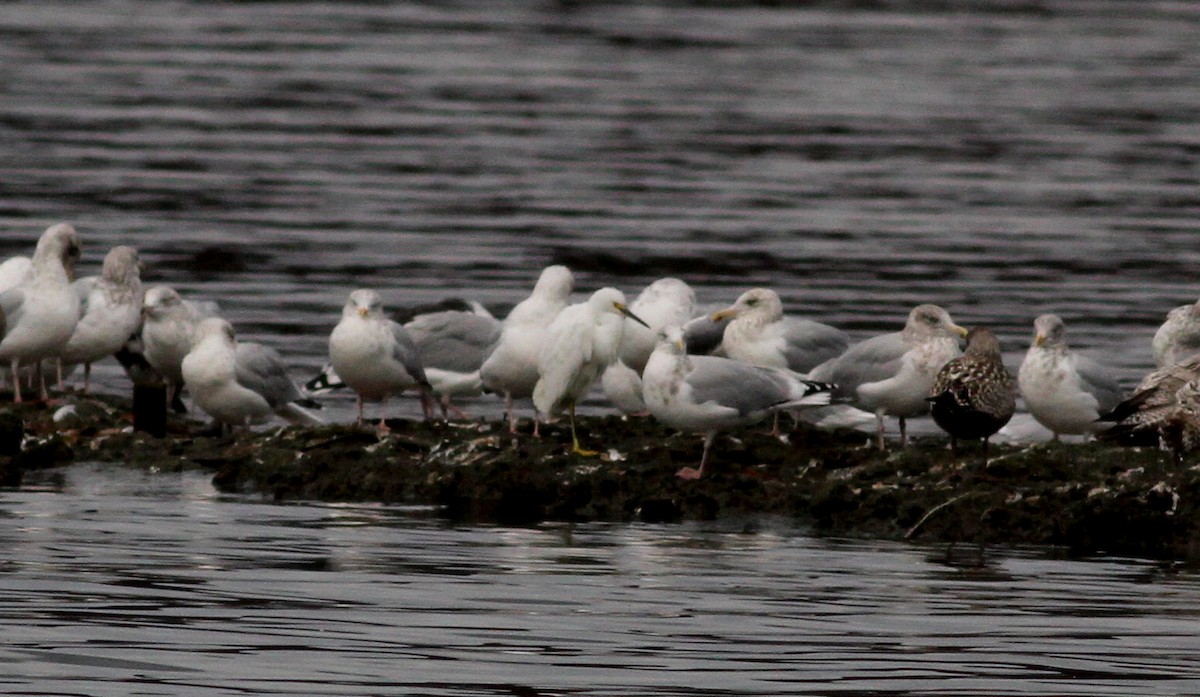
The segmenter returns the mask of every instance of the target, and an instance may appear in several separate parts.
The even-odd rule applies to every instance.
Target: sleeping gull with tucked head
[[[586,395],[598,377],[616,358],[620,345],[626,317],[645,324],[626,307],[624,293],[614,288],[601,288],[586,301],[566,307],[550,325],[539,357],[538,368],[539,377],[533,392],[534,405],[543,415],[554,416],[566,408],[570,418],[573,453],[591,457],[596,452],[582,449],[575,430],[575,404]]]
[[[940,306],[925,304],[912,309],[902,331],[872,337],[849,348],[845,353],[814,368],[809,375],[811,379],[836,383],[835,398],[846,398],[857,407],[876,415],[877,447],[884,449],[884,417],[888,415],[899,417],[902,447],[907,442],[906,419],[927,413],[930,405],[926,400],[938,372],[946,362],[960,355],[959,337],[966,337],[967,330],[953,322],[949,314]]]
[[[278,352],[262,344],[237,342],[232,325],[224,319],[213,317],[200,321],[195,329],[195,343],[182,362],[181,371],[195,404],[224,426],[236,426],[262,422],[275,414],[293,423],[320,424],[320,419],[296,403],[302,396],[298,388],[288,375],[286,365]]]
[[[451,398],[478,396],[483,390],[480,369],[500,338],[502,323],[487,313],[448,310],[418,315],[403,325],[415,343],[427,378],[435,395],[439,397],[443,418],[447,418],[448,411],[452,409]],[[465,416],[461,410],[454,409],[461,416]]]
[[[357,393],[358,425],[362,425],[365,400],[380,401],[414,387],[420,390],[423,405],[428,409],[430,385],[421,362],[418,349],[406,330],[385,315],[380,297],[374,290],[360,289],[352,292],[343,308],[342,317],[329,337],[329,355],[332,368],[345,384]],[[386,432],[385,419],[381,417],[379,429]]]
[[[61,223],[48,228],[39,240],[32,258],[31,272],[23,283],[0,293],[0,365],[7,364],[10,368],[14,392],[14,402],[21,402],[19,367],[22,363],[33,364],[41,398],[47,397],[42,366],[42,360],[58,358],[68,343],[79,319],[79,298],[70,285],[75,262],[81,256],[77,232],[69,224]]]
[[[717,431],[753,423],[779,410],[826,405],[830,402],[832,385],[802,379],[799,374],[783,369],[754,366],[724,357],[687,355],[682,328],[668,327],[660,333],[660,339],[643,372],[644,396],[648,408],[658,420],[673,428],[704,433],[704,445],[699,468],[684,467],[676,473],[683,479],[696,479],[703,475]]]

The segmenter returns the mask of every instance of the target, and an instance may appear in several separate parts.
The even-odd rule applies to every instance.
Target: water
[[[465,295],[501,309],[521,299],[544,264],[569,263],[583,292],[611,283],[632,293],[663,274],[684,277],[706,303],[728,302],[750,284],[777,287],[790,311],[839,325],[859,337],[896,328],[913,304],[938,301],[962,324],[991,324],[1015,363],[1041,311],[1064,315],[1074,346],[1089,348],[1133,380],[1151,365],[1149,339],[1169,308],[1196,299],[1200,208],[1200,4],[982,0],[961,3],[255,2],[41,0],[0,5],[0,255],[26,253],[47,224],[70,219],[84,235],[84,273],[95,272],[107,247],[128,242],[143,251],[149,280],[220,302],[242,336],[280,346],[302,377],[325,362],[326,338],[350,289],[375,286],[394,307]],[[447,528],[426,512],[373,506],[268,505],[214,496],[205,476],[141,475],[74,467],[63,491],[0,491],[1,689],[10,694],[800,694],[1198,694],[1197,578],[1133,560],[1059,561],[1036,554],[996,553],[982,570],[937,564],[940,549],[815,539],[778,521],[713,525]],[[128,389],[115,365],[100,365],[101,389]],[[495,400],[470,405],[473,413],[498,413]],[[349,415],[345,396],[327,414]]]
[[[162,695],[166,694],[675,695],[715,694],[1176,695],[1200,692],[1200,578],[1131,559],[1065,561],[996,549],[982,568],[939,563],[945,550],[896,544],[814,539],[781,521],[763,520],[704,525],[552,525],[525,529],[445,526],[421,510],[365,505],[272,505],[217,496],[202,475],[147,474],[79,465],[68,469],[63,489],[0,492],[0,545],[7,551],[0,572],[0,613],[5,639],[0,655],[0,689],[7,694]]]

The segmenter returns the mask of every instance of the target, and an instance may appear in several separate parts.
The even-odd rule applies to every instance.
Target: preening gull
[[[538,369],[539,378],[533,392],[534,405],[542,413],[552,417],[566,408],[570,418],[573,453],[589,456],[597,453],[580,448],[574,420],[576,402],[585,396],[601,373],[616,359],[623,333],[625,316],[644,323],[626,307],[624,293],[614,288],[602,288],[594,293],[584,302],[572,305],[562,310],[549,327],[539,356]]]
[[[503,322],[500,339],[479,371],[484,388],[504,396],[506,403],[506,411],[511,433],[516,433],[516,421],[513,400],[530,398],[538,381],[538,360],[549,326],[565,307],[574,284],[573,275],[565,266],[553,265],[543,270],[530,296],[516,305]],[[538,420],[534,419],[534,434],[538,433]]]
[[[686,479],[699,478],[703,474],[716,433],[723,429],[753,423],[778,410],[824,405],[830,402],[832,385],[802,379],[800,375],[785,369],[761,367],[722,357],[688,355],[683,332],[679,327],[668,327],[660,333],[660,339],[643,372],[644,397],[648,408],[657,419],[672,428],[705,433],[704,444],[699,469],[684,467],[677,474]]]
[[[1122,397],[1116,373],[1086,356],[1073,351],[1068,347],[1065,325],[1057,315],[1043,314],[1034,321],[1034,337],[1018,372],[1018,384],[1026,407],[1035,420],[1051,431],[1055,440],[1061,435],[1091,434],[1106,427],[1096,419],[1114,408]]]
[[[427,405],[430,387],[416,345],[405,329],[385,315],[379,295],[373,290],[359,289],[352,292],[343,308],[341,319],[332,332],[329,341],[329,355],[332,368],[344,383],[358,394],[358,424],[362,425],[364,400],[381,401],[414,387],[421,389],[422,404]],[[385,419],[380,419],[380,430],[386,430]]]
[[[443,417],[447,417],[451,398],[482,395],[481,367],[499,340],[501,332],[501,322],[490,315],[459,311],[443,311],[420,315],[403,325],[416,344],[425,373],[435,395],[439,397]]]
[[[296,403],[302,396],[298,388],[288,375],[285,363],[277,351],[262,344],[237,342],[233,327],[224,319],[213,317],[200,321],[195,328],[195,343],[181,363],[182,374],[195,404],[223,425],[236,426],[262,422],[274,414],[294,423],[320,424],[320,419]]]
[[[32,258],[32,272],[23,284],[0,292],[0,363],[9,365],[13,382],[14,402],[21,402],[19,368],[21,363],[34,364],[41,397],[47,398],[41,361],[59,357],[66,346],[79,319],[79,300],[70,283],[75,261],[81,256],[77,233],[70,224],[60,223],[48,228],[39,240]]]
[[[910,313],[903,331],[873,337],[850,347],[845,353],[818,366],[809,373],[810,379],[835,383],[835,398],[849,399],[855,406],[876,414],[877,446],[884,449],[884,416],[891,415],[899,418],[902,445],[907,442],[906,419],[927,413],[930,405],[926,400],[938,372],[946,362],[960,355],[958,338],[967,335],[967,330],[952,321],[949,314],[939,306],[927,304],[915,307]]]
[[[976,327],[968,333],[966,350],[962,356],[949,360],[938,372],[928,398],[931,405],[931,414],[936,424],[951,436],[951,448],[956,452],[958,439],[983,440],[983,458],[986,463],[989,438],[1010,421],[1015,409],[1017,385],[1003,364],[999,341],[987,327]]]
[[[1200,352],[1200,300],[1196,303],[1177,307],[1169,312],[1164,322],[1157,330],[1152,341],[1152,349],[1156,367],[1162,367],[1172,365],[1180,362],[1195,354]]]
[[[84,392],[89,391],[91,364],[119,351],[137,331],[140,324],[143,296],[138,253],[132,247],[118,246],[111,249],[104,259],[101,275],[78,279],[72,285],[80,301],[80,318],[61,356],[61,362],[66,365],[83,363],[84,367]]]
[[[169,403],[180,409],[179,394],[183,387],[182,361],[191,349],[197,324],[204,319],[217,315],[218,309],[215,303],[184,300],[172,287],[160,285],[146,289],[143,300],[141,341],[142,354],[146,361],[169,385]]]
[[[753,365],[782,368],[805,373],[823,362],[841,355],[849,347],[849,337],[840,330],[825,324],[805,319],[784,316],[782,303],[776,291],[764,288],[754,288],[743,293],[732,306],[714,313],[711,318],[714,323],[731,317],[723,335],[722,350],[727,357]]]

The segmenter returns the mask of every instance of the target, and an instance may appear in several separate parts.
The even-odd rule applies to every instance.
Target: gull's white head
[[[356,316],[363,318],[383,318],[383,307],[381,298],[376,291],[369,289],[358,289],[351,293],[343,309],[343,317]]]
[[[1047,346],[1052,347],[1065,346],[1066,341],[1065,334],[1065,326],[1061,318],[1053,314],[1043,314],[1035,319],[1034,324],[1035,333],[1034,340],[1034,346]]]
[[[217,317],[211,317],[203,320],[197,324],[192,345],[195,346],[206,339],[213,338],[228,346],[235,346],[235,332],[231,324],[224,319]]]
[[[948,312],[939,306],[931,304],[923,304],[914,308],[910,313],[906,322],[905,331],[923,337],[929,336],[944,337],[967,337],[968,329],[954,323]]]
[[[669,325],[659,330],[657,337],[656,350],[663,350],[675,355],[682,355],[686,354],[686,341],[684,332],[682,328],[676,325]]]
[[[153,318],[161,317],[182,305],[182,299],[174,289],[167,286],[153,286],[146,292],[143,299],[143,313],[146,317]]]
[[[778,295],[775,291],[765,288],[754,288],[741,294],[734,304],[713,314],[711,318],[715,323],[728,318],[753,317],[766,322],[775,322],[783,317],[782,303]]]

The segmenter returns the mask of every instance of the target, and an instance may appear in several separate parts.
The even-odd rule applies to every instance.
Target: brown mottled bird
[[[1162,367],[1146,375],[1131,395],[1099,420],[1115,422],[1115,426],[1105,435],[1105,439],[1126,443],[1142,443],[1146,435],[1158,440],[1159,444],[1173,450],[1177,462],[1181,460],[1183,452],[1200,445],[1200,406],[1197,392],[1200,388],[1200,355],[1195,355],[1182,362]]]
[[[1015,381],[1003,365],[999,343],[995,335],[985,327],[977,327],[968,333],[966,350],[962,356],[951,360],[940,370],[928,397],[934,422],[951,436],[952,449],[957,452],[957,439],[983,439],[983,457],[987,458],[988,439],[1009,421],[1015,411],[1016,389]]]

